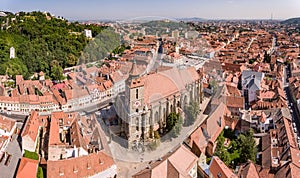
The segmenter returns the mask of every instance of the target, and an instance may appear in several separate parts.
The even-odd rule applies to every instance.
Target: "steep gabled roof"
[[[105,171],[111,168],[116,165],[115,164],[113,158],[108,155],[103,151],[99,151],[99,152],[89,154],[89,155],[72,158],[62,160],[52,161],[48,160],[47,163],[47,176],[48,178],[67,177],[89,177]]]
[[[22,157],[19,165],[17,173],[16,178],[36,178],[37,171],[38,165],[38,160],[33,160],[28,158]]]
[[[29,116],[26,122],[21,135],[23,137],[27,136],[33,140],[31,141],[34,141],[35,143],[37,136],[38,138],[38,133],[40,125],[39,116],[37,111],[32,111]]]

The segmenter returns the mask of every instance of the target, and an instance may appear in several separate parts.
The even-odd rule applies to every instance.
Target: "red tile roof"
[[[147,168],[133,175],[133,178],[151,178],[162,177],[166,178],[183,177],[190,177],[189,172],[197,163],[198,158],[190,151],[183,145],[180,145],[175,151],[164,156],[161,161],[157,161],[150,164],[149,168]]]
[[[37,174],[38,164],[38,160],[33,160],[28,158],[22,157],[19,165],[17,173],[16,178],[36,178]]]
[[[0,129],[6,131],[6,132],[10,132],[12,130],[16,123],[16,121],[5,117],[4,116],[0,116]]]
[[[47,161],[47,177],[49,178],[66,177],[89,177],[104,171],[110,168],[115,165],[114,160],[108,155],[103,151],[98,151],[100,152],[88,154],[89,155],[66,159],[62,160],[54,161]]]
[[[22,137],[29,136],[32,140],[33,141],[35,142],[37,137],[38,137],[38,133],[40,125],[40,123],[39,116],[37,111],[32,111],[29,116],[26,122],[21,135]]]
[[[209,171],[210,169],[210,175],[211,173],[213,177],[232,178],[237,178],[237,175],[236,175],[224,164],[222,160],[218,159],[220,158],[216,156],[213,156],[212,161],[211,160]]]
[[[226,110],[226,106],[222,103],[221,103],[206,121],[204,121],[202,125],[195,130],[190,136],[190,144],[192,147],[193,141],[199,149],[204,153],[207,146],[208,141],[212,141],[214,143],[219,135],[222,131],[225,126],[225,121],[223,116],[225,115]]]
[[[254,163],[251,161],[250,161],[244,165],[240,166],[240,167],[239,171],[238,176],[244,178],[260,178],[259,174]]]
[[[52,145],[58,145],[65,144],[60,140],[59,136],[59,132],[60,124],[62,125],[60,126],[71,126],[71,125],[74,121],[77,115],[77,113],[71,113],[57,112],[53,112],[51,115],[50,131],[49,136],[49,146]]]

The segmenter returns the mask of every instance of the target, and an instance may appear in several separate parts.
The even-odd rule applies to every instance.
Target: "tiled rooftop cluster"
[[[299,52],[300,34],[286,31],[293,28],[274,23],[259,22],[255,23],[232,21],[234,22],[212,22],[198,23],[197,32],[179,30],[161,34],[159,36],[147,35],[145,29],[136,29],[136,24],[127,26],[129,33],[142,33],[143,37],[130,38],[128,34],[123,37],[130,46],[123,54],[111,54],[117,60],[104,60],[100,67],[85,65],[84,64],[63,70],[66,80],[58,83],[45,78],[43,72],[36,74],[40,80],[24,80],[22,75],[17,75],[15,81],[15,88],[4,87],[3,83],[10,80],[8,76],[1,76],[0,95],[0,111],[8,113],[29,114],[21,134],[22,140],[22,149],[35,152],[39,146],[39,160],[35,161],[25,158],[21,159],[17,173],[17,177],[22,177],[25,172],[36,173],[38,164],[47,166],[47,177],[86,177],[90,176],[107,177],[112,177],[116,174],[117,170],[114,160],[104,148],[103,141],[94,118],[83,116],[76,112],[69,112],[106,101],[125,91],[125,81],[130,74],[134,76],[141,75],[145,76],[130,81],[130,87],[146,86],[144,104],[154,103],[157,98],[149,96],[153,93],[161,93],[164,97],[175,91],[184,89],[186,83],[193,80],[202,81],[204,92],[209,99],[214,94],[204,112],[207,116],[203,121],[188,137],[185,142],[156,161],[149,162],[144,170],[138,170],[134,177],[197,177],[197,170],[205,177],[298,177],[300,170],[300,139],[290,100],[287,96],[288,86],[293,96],[297,101],[297,107],[300,108],[300,83]],[[259,157],[256,163],[249,161],[243,164],[235,171],[228,168],[220,158],[214,156],[217,138],[224,128],[235,129],[238,133],[248,131],[251,127],[259,134],[261,145]],[[0,117],[0,159],[5,161],[11,157],[4,150],[15,132],[16,122],[4,117]],[[163,60],[156,63],[155,72],[148,68],[152,58],[159,52],[163,54]],[[190,59],[196,61],[208,56],[213,57],[202,65],[195,65]],[[206,164],[206,156],[212,157],[210,164]],[[220,90],[215,91],[215,85],[221,85]],[[194,53],[204,53],[198,56]],[[179,76],[184,76],[185,82]],[[181,37],[184,32],[186,38]],[[169,63],[165,67],[162,63]],[[162,31],[171,31],[167,28]],[[185,65],[190,66],[181,69]],[[122,32],[121,28],[116,30]]]
[[[110,155],[110,153],[103,149],[103,141],[98,130],[94,116],[81,116],[77,113],[54,112],[49,116],[41,116],[37,111],[32,111],[24,127],[22,134],[22,149],[34,152],[39,149],[40,157],[37,163],[47,166],[47,176],[50,177],[59,177],[57,176],[69,177],[70,175],[82,177],[91,176],[114,176],[116,173],[116,166],[113,159]],[[19,171],[23,170],[20,166]],[[26,158],[22,158],[25,162]]]

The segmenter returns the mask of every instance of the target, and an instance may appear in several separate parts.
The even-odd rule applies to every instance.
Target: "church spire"
[[[129,75],[130,78],[135,78],[139,76],[138,68],[136,62],[136,60],[134,60],[132,66],[132,67],[129,73],[130,77]]]

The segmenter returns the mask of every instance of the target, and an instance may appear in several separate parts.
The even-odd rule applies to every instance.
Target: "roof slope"
[[[28,158],[22,157],[17,173],[16,177],[19,178],[36,178],[37,171],[38,165],[38,160],[33,160]]]

